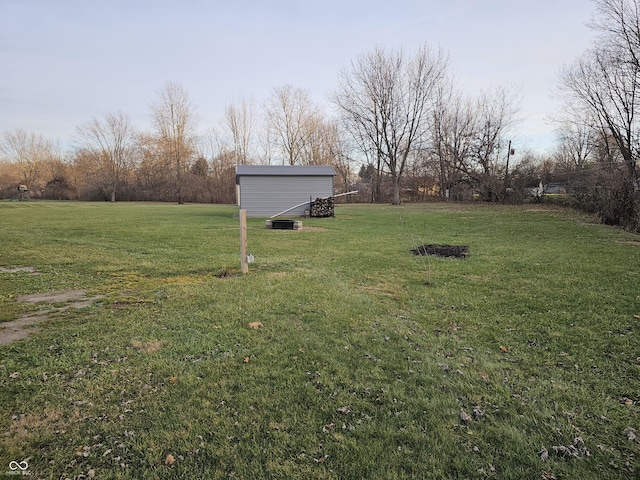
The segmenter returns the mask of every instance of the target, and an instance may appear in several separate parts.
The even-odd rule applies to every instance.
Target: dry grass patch
[[[164,346],[165,342],[160,340],[152,340],[144,342],[138,340],[134,340],[130,343],[132,347],[140,351],[144,351],[145,353],[150,354],[157,352]]]
[[[375,294],[390,298],[395,300],[399,299],[402,293],[402,288],[398,286],[387,283],[379,283],[375,285],[361,285],[357,287],[362,291]]]
[[[47,432],[64,433],[66,428],[66,423],[64,419],[65,413],[63,409],[59,407],[45,407],[41,413],[23,414],[13,414],[11,420],[12,420],[7,433],[16,443],[20,443],[41,437],[42,432]]]

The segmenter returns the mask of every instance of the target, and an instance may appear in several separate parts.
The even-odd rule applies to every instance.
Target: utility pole
[[[512,151],[511,144],[512,146],[511,140],[509,140],[508,147],[506,163],[505,174],[503,192],[503,204],[506,200],[508,184],[508,180],[509,164],[510,157],[514,152]]]

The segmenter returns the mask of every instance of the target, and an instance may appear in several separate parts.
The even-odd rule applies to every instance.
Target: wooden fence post
[[[247,245],[246,209],[240,209],[240,248],[241,266],[241,270],[242,274],[248,273]]]

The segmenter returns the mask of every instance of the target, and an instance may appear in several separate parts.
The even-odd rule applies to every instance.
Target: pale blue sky
[[[241,97],[253,97],[259,106],[274,88],[288,83],[308,90],[315,101],[325,104],[327,95],[335,88],[338,71],[376,45],[412,51],[423,43],[446,51],[460,86],[471,94],[493,86],[512,86],[521,90],[523,120],[513,141],[538,150],[549,148],[553,127],[545,119],[560,107],[552,97],[560,69],[571,62],[590,45],[594,34],[586,27],[594,9],[591,0],[331,0],[315,1],[274,0],[0,0],[0,132],[22,129],[67,143],[78,125],[110,112],[124,111],[141,130],[149,128],[149,104],[156,100],[158,90],[168,81],[181,83],[197,108],[201,130],[218,125],[228,102]]]

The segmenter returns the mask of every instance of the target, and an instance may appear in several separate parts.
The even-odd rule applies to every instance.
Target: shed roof
[[[239,176],[247,175],[268,176],[335,176],[336,174],[332,166],[328,165],[318,166],[290,166],[286,165],[282,166],[268,165],[238,165],[236,168],[236,175]]]

